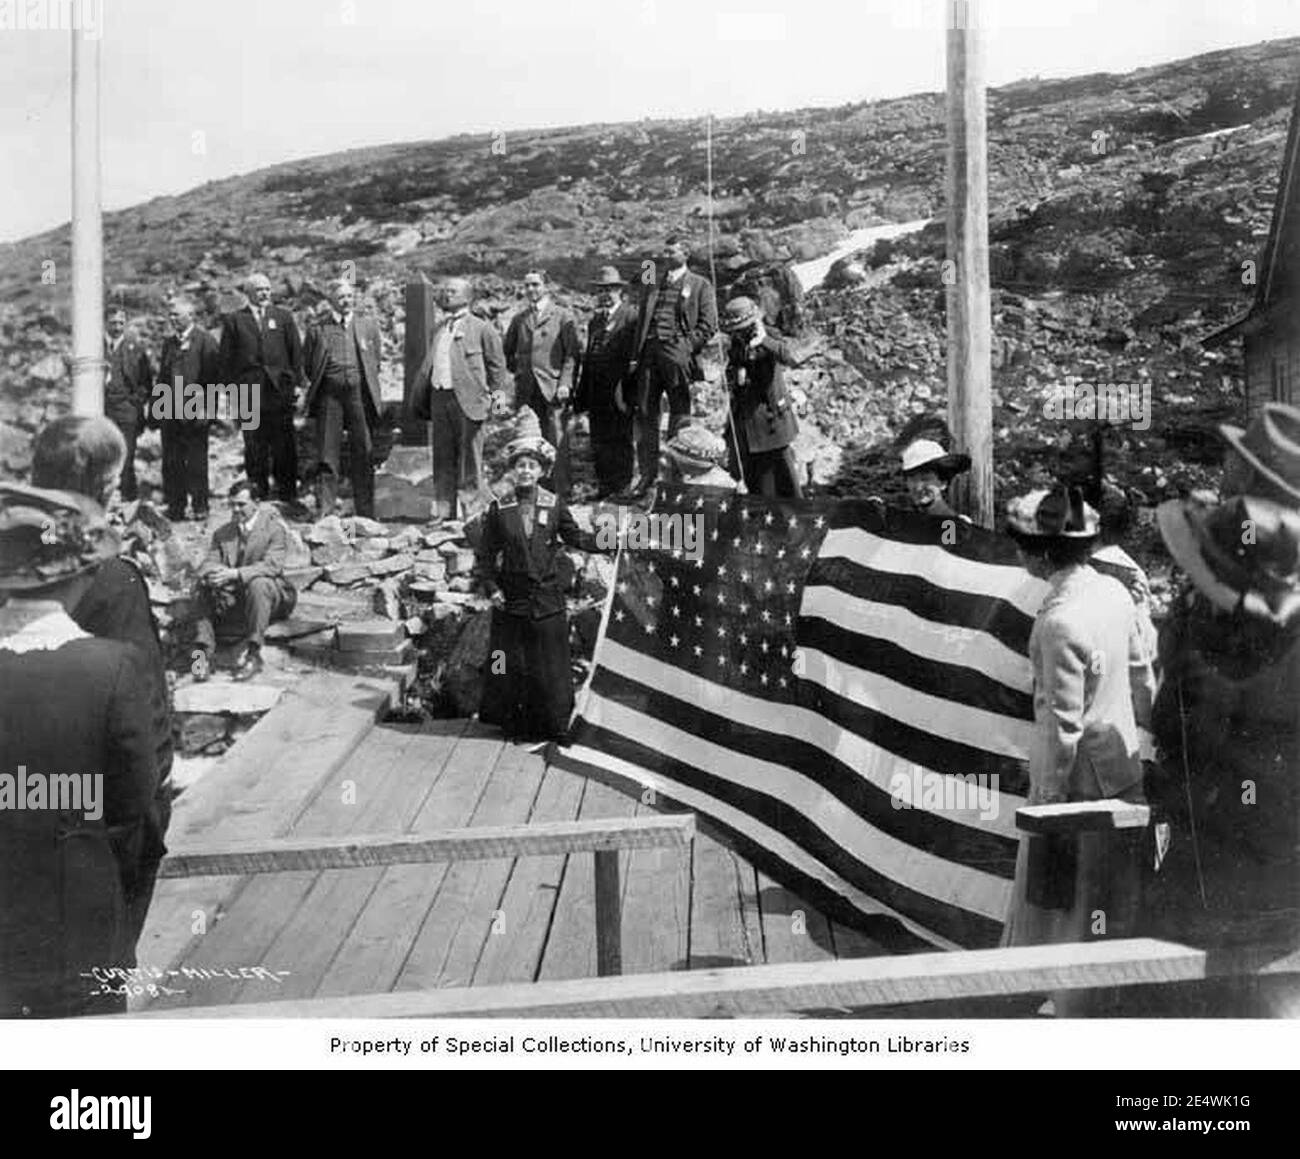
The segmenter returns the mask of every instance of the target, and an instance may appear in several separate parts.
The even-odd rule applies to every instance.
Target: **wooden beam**
[[[687,847],[694,837],[694,814],[686,814],[611,821],[579,821],[504,827],[477,827],[419,835],[378,835],[330,840],[311,838],[242,841],[173,850],[164,860],[158,873],[161,878],[220,876],[440,862],[655,847]]]
[[[619,852],[615,849],[604,849],[596,852],[594,856],[597,954],[597,972],[600,977],[615,976],[621,974],[621,905],[619,863]]]
[[[1057,835],[1074,833],[1146,828],[1150,819],[1150,807],[1113,799],[1021,807],[1016,812],[1017,827],[1023,832],[1040,835]]]
[[[103,415],[105,374],[103,253],[100,145],[100,38],[90,36],[84,28],[71,29],[72,117],[72,216],[71,233],[73,317],[72,374],[72,412],[77,415],[94,416]]]
[[[983,527],[994,527],[994,482],[992,456],[991,343],[988,243],[986,113],[982,37],[977,0],[949,0],[947,38],[947,260],[943,273],[946,288],[948,409],[956,449],[972,456],[971,471],[953,481],[957,509]]]
[[[147,1017],[346,1018],[421,1018],[458,1016],[679,1018],[713,1016],[762,1016],[807,1009],[854,1009],[1002,995],[1029,994],[1119,986],[1182,983],[1256,968],[1228,955],[1216,954],[1213,961],[1205,950],[1149,939],[1121,940],[735,968],[686,971],[500,986],[385,993],[293,1002],[261,1002],[229,1007],[193,1007],[143,1015]],[[1269,973],[1300,973],[1300,955],[1291,954],[1264,968]]]

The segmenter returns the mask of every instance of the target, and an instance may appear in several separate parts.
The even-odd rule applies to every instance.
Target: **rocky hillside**
[[[1068,378],[1152,384],[1151,429],[1107,431],[1108,468],[1147,503],[1207,480],[1218,456],[1211,425],[1237,408],[1241,386],[1235,352],[1206,352],[1196,339],[1249,302],[1241,263],[1257,256],[1268,227],[1300,55],[1300,39],[1208,54],[1127,74],[1021,82],[989,92],[989,152],[998,478],[1005,493],[1048,471],[1087,469],[1092,423],[1051,420],[1042,414],[1043,390]],[[178,288],[198,297],[210,323],[237,301],[232,284],[253,265],[269,274],[304,322],[331,274],[354,273],[388,337],[388,394],[400,398],[402,283],[416,271],[473,274],[498,317],[515,306],[518,274],[540,264],[566,286],[581,287],[599,265],[614,262],[632,276],[669,231],[688,231],[707,269],[705,130],[703,120],[591,126],[388,146],[291,163],[149,202],[105,219],[110,292],[138,317],[138,327],[157,349],[163,301]],[[857,227],[933,216],[942,211],[944,152],[942,93],[834,108],[748,115],[714,125],[717,275],[724,286],[753,261],[806,260],[827,253]],[[910,415],[944,405],[943,230],[938,224],[840,264],[810,299],[809,359],[797,377],[810,398],[802,450],[818,482],[834,493],[892,490],[891,436]],[[29,432],[67,403],[69,233],[66,228],[0,247],[0,471],[23,472]],[[561,295],[583,307],[589,300],[577,290]]]

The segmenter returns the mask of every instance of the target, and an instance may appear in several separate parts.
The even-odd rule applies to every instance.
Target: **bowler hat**
[[[720,321],[720,326],[723,331],[730,332],[754,323],[762,318],[762,310],[751,298],[740,296],[731,299],[725,304]]]
[[[6,482],[0,485],[0,590],[11,592],[39,589],[86,572],[119,552],[120,544],[102,508],[92,499],[74,492],[40,489]]]
[[[970,469],[972,460],[968,454],[946,452],[938,442],[927,439],[916,439],[905,447],[902,453],[902,471],[904,475],[925,469],[932,471],[941,478],[949,479]]]
[[[1157,508],[1157,520],[1165,543],[1177,564],[1186,572],[1194,585],[1213,605],[1229,612],[1240,607],[1248,613],[1283,623],[1300,612],[1300,513],[1292,507],[1255,496],[1237,496],[1214,506],[1191,500],[1171,500]]]
[[[603,287],[609,287],[622,286],[627,284],[614,266],[606,266],[601,268],[596,278],[592,280],[591,285],[598,288]]]
[[[1266,498],[1293,505],[1300,502],[1300,408],[1279,403],[1265,405],[1246,429],[1224,424],[1220,426],[1220,432],[1242,459],[1255,471],[1259,484],[1258,493]]]
[[[1010,501],[1007,506],[1008,531],[1013,537],[1040,542],[1063,539],[1078,540],[1095,538],[1099,534],[1100,522],[1097,511],[1085,502],[1080,488],[1058,484],[1050,490],[1040,489]]]

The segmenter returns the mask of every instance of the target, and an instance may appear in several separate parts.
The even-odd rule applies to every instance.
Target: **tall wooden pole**
[[[986,115],[982,37],[975,0],[947,0],[947,264],[944,268],[946,291],[949,420],[957,449],[972,456],[970,475],[957,477],[955,488],[956,508],[984,527],[994,526],[991,379],[991,329],[988,256]]]
[[[100,39],[87,37],[81,29],[72,28],[72,261],[73,329],[72,410],[77,415],[102,415],[105,367],[103,326],[104,314],[103,263],[100,149]]]

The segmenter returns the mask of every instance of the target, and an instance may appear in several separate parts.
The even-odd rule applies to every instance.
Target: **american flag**
[[[554,762],[591,775],[631,782],[697,812],[758,868],[841,922],[885,913],[939,946],[973,948],[997,945],[1011,892],[1017,843],[1014,815],[1027,790],[1026,759],[1033,719],[1028,637],[1046,586],[1018,567],[1012,542],[971,525],[852,501],[774,501],[689,488],[661,496],[654,514],[699,519],[703,552],[684,550],[680,536],[621,553],[589,679],[573,721],[570,744]],[[994,797],[979,800],[967,789],[981,776]]]

